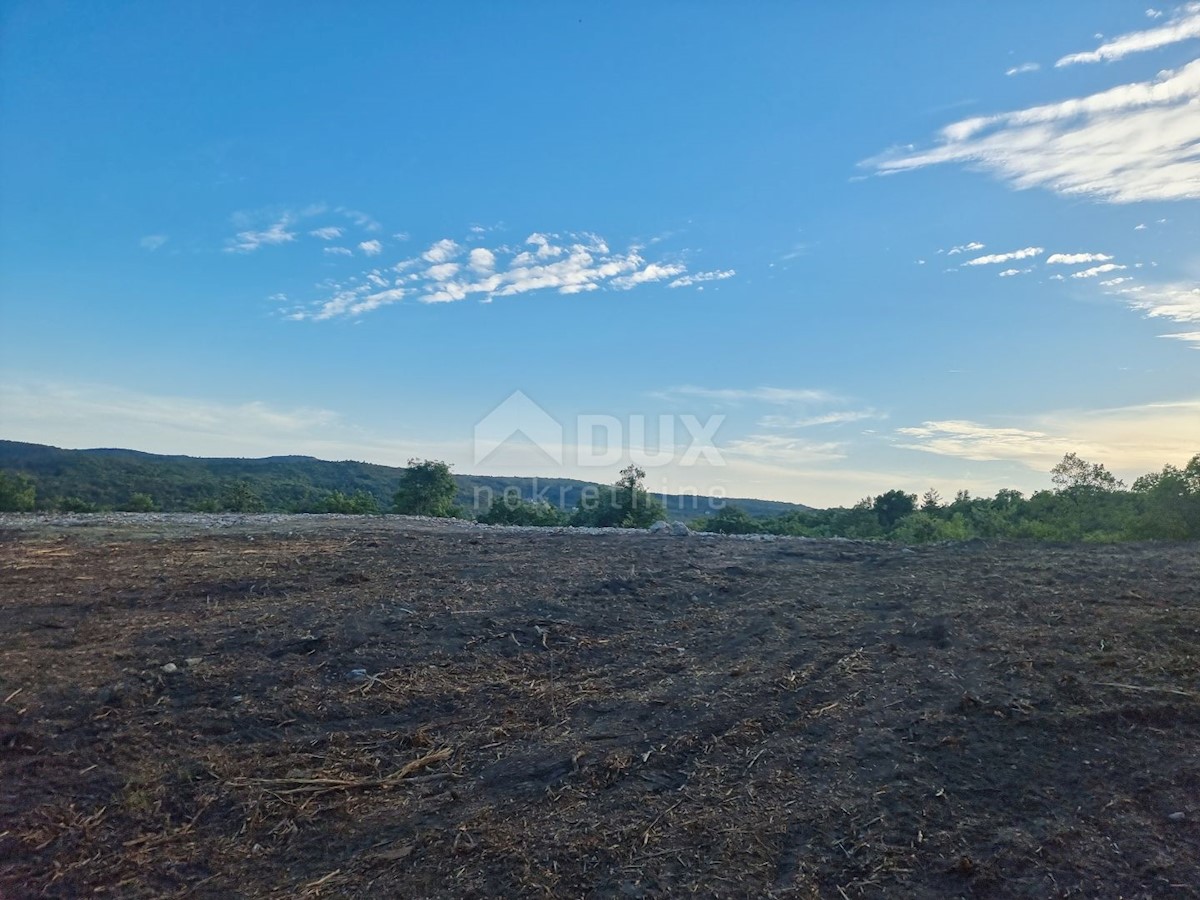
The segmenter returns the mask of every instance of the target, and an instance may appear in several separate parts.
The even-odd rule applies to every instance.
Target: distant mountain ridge
[[[0,469],[26,475],[36,482],[39,507],[49,507],[67,497],[101,509],[116,509],[128,504],[133,494],[148,495],[160,511],[184,511],[197,509],[217,500],[230,484],[247,483],[270,511],[309,511],[334,492],[351,494],[362,490],[374,496],[383,510],[390,509],[403,468],[352,461],[329,461],[307,456],[291,455],[256,458],[213,458],[155,454],[137,450],[114,448],[71,450],[38,444],[0,440]],[[515,489],[524,499],[542,499],[562,509],[574,509],[584,489],[595,483],[572,479],[489,476],[458,474],[458,503],[466,510],[474,510],[492,495]],[[810,507],[778,501],[667,494],[660,496],[672,518],[690,518],[710,513],[731,502],[753,517],[773,516]]]

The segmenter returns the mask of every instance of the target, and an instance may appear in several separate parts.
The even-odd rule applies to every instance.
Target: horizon
[[[403,467],[410,457],[444,459],[461,475],[612,481],[624,462],[649,459],[647,488],[845,508],[885,490],[975,494],[1050,488],[1050,468],[1071,451],[1128,480],[1200,453],[1200,2],[1154,6],[1112,0],[1025,8],[771,6],[764,16],[714,5],[391,8],[263,5],[208,15],[202,7],[13,2],[1,12],[0,326],[0,438],[72,449],[119,449],[199,457],[303,456]],[[480,428],[519,394],[525,402],[495,435]]]

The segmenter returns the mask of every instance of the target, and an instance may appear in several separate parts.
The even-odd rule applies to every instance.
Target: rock
[[[1186,814],[1181,811],[1171,813],[1166,817],[1171,821],[1176,821],[1174,822],[1184,821],[1186,818]]]
[[[656,522],[648,529],[651,534],[665,534],[677,536],[686,536],[692,533],[688,526],[682,522],[678,521],[671,523],[661,520]]]
[[[184,660],[186,665],[190,667],[194,667],[200,665],[203,661],[203,657],[191,657]]]
[[[160,671],[166,674],[173,674],[179,671],[178,667],[173,661],[161,666]]]
[[[97,701],[103,706],[120,706],[127,690],[126,686],[122,681],[102,687],[97,693]]]
[[[348,680],[357,682],[367,680],[367,670],[364,668],[356,668],[349,671],[347,675]]]

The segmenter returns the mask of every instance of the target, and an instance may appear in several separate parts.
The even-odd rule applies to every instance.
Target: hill
[[[328,461],[306,456],[281,456],[262,458],[210,458],[154,454],[134,450],[109,448],[70,450],[44,445],[0,440],[0,470],[24,474],[36,482],[38,508],[117,509],[129,505],[134,494],[146,494],[160,511],[186,511],[212,509],[230,489],[242,484],[260,500],[267,511],[313,511],[334,492],[349,495],[362,491],[374,497],[382,509],[389,509],[404,468],[353,461]],[[571,479],[459,475],[459,503],[465,509],[474,510],[492,496],[514,488],[526,499],[541,498],[563,510],[576,507],[583,489],[593,483]],[[808,509],[802,505],[755,499],[725,499],[692,495],[663,495],[663,501],[672,517],[693,518],[732,502],[755,518]]]

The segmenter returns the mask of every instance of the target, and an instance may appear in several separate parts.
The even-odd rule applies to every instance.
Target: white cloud
[[[733,440],[721,447],[721,452],[728,455],[793,464],[843,459],[846,455],[844,444],[837,442],[813,442],[787,436],[752,434],[744,438]]]
[[[1102,45],[1093,51],[1071,54],[1063,57],[1056,62],[1056,68],[1080,63],[1111,62],[1132,54],[1153,50],[1176,43],[1200,37],[1200,3],[1189,3],[1181,10],[1179,15],[1169,23],[1155,28],[1122,35]],[[1147,15],[1157,19],[1162,14],[1156,10],[1147,10]]]
[[[820,389],[798,389],[763,386],[749,389],[735,388],[714,389],[688,385],[684,385],[666,389],[654,395],[662,399],[696,398],[730,403],[759,402],[784,405],[789,404],[828,403],[839,401],[840,397]]]
[[[1027,247],[1022,249],[1006,253],[988,255],[974,258],[962,264],[966,266],[974,266],[996,264],[1012,261],[1021,260],[1041,255],[1046,251],[1041,247]]]
[[[1200,198],[1200,156],[1194,151],[1200,140],[1200,58],[1176,70],[1163,72],[1154,81],[1126,84],[1088,96],[1001,114],[966,119],[941,129],[938,145],[926,150],[903,149],[866,162],[883,175],[945,163],[972,165],[993,173],[1020,189],[1043,187],[1064,195],[1087,195],[1113,203]]]
[[[431,266],[425,271],[425,275],[432,280],[441,282],[449,279],[455,275],[461,268],[459,263],[449,262]]]
[[[155,234],[142,237],[139,243],[142,248],[152,252],[160,248],[168,242],[168,236],[159,234]]]
[[[947,255],[955,255],[967,252],[973,252],[984,249],[985,245],[979,242],[972,242],[965,244],[952,247],[947,251]]]
[[[775,429],[798,429],[829,425],[842,425],[862,421],[883,418],[882,414],[873,409],[863,410],[837,410],[809,416],[795,417],[776,415],[765,416],[759,420],[760,427]]]
[[[1160,336],[1164,338],[1178,340],[1190,343],[1194,345],[1194,349],[1200,350],[1200,331],[1195,332],[1177,333],[1167,333]]]
[[[353,256],[353,251],[348,248],[340,246],[332,246],[323,248],[324,253],[332,255],[336,255]]]
[[[1115,278],[1100,282],[1101,286],[1110,287],[1119,285],[1134,280],[1129,276],[1121,276]]]
[[[471,248],[464,265],[451,260],[461,256],[465,248],[449,237],[432,244],[419,259],[404,260],[392,267],[393,271],[404,274],[405,294],[424,303],[456,302],[473,297],[486,304],[497,297],[511,296],[534,291],[551,290],[568,295],[608,288],[623,290],[685,276],[686,267],[680,263],[647,261],[635,247],[624,253],[612,252],[605,241],[597,235],[585,233],[563,237],[533,233],[522,247]],[[346,284],[332,286],[332,295],[305,308],[297,309],[288,317],[295,320],[332,318],[341,315],[358,315],[399,298],[391,295],[383,298],[368,294],[372,286],[352,280]],[[696,282],[729,277],[724,270],[696,273]],[[434,264],[420,271],[407,271],[422,260]]]
[[[1071,265],[1095,262],[1105,262],[1111,260],[1113,256],[1100,253],[1082,253],[1070,254],[1054,253],[1046,260],[1046,264],[1064,264]]]
[[[1080,279],[1095,277],[1113,271],[1123,270],[1128,267],[1112,263],[1106,263],[1101,265],[1072,273],[1071,277]]]
[[[460,246],[453,240],[447,238],[438,241],[433,244],[422,254],[422,258],[431,263],[442,263],[447,261],[458,255],[461,250]]]
[[[704,282],[729,279],[737,273],[734,269],[727,269],[696,273],[683,276],[675,279],[668,286],[671,288],[685,287]]]
[[[1030,268],[1019,269],[1015,268],[1009,268],[998,273],[999,277],[1010,277],[1018,275],[1031,273],[1032,269]]]
[[[1034,72],[1040,70],[1040,65],[1035,62],[1028,62],[1010,68],[1005,71],[1006,76],[1014,76],[1022,74]]]
[[[338,226],[326,226],[309,231],[309,235],[324,240],[331,240],[342,236],[344,229]]]
[[[468,257],[470,268],[478,274],[489,274],[493,272],[496,266],[496,256],[494,252],[486,248],[475,248],[470,251]]]
[[[312,310],[298,310],[289,314],[286,318],[296,321],[306,320],[323,321],[344,316],[356,317],[388,305],[400,302],[410,291],[399,287],[377,290],[375,285],[368,282],[356,286],[338,288],[331,297]]]
[[[1134,231],[1147,230],[1147,225],[1143,223],[1135,226]]]
[[[679,275],[687,270],[685,266],[677,264],[660,265],[654,262],[629,274],[612,278],[610,284],[622,290],[627,290],[641,284],[660,281]]]
[[[1150,318],[1162,318],[1179,323],[1193,323],[1200,322],[1200,287],[1182,284],[1164,284],[1160,285],[1127,287],[1118,289],[1115,294],[1120,297],[1132,308],[1143,313]]]
[[[965,420],[927,421],[918,426],[897,429],[897,446],[939,455],[978,461],[1007,461],[1019,463],[1033,470],[1046,472],[1068,452],[1075,452],[1089,460],[1106,464],[1112,470],[1133,475],[1160,469],[1165,462],[1186,462],[1200,446],[1200,398],[1176,402],[1150,403],[1136,406],[1084,411],[1066,410],[1026,416],[1008,427]]]
[[[248,230],[237,233],[236,237],[228,240],[225,252],[247,253],[252,252],[263,246],[274,246],[294,241],[297,233],[287,230],[292,218],[285,216],[264,230],[260,231]]]
[[[1153,20],[1159,19],[1163,17],[1164,13],[1163,11],[1153,8],[1147,8],[1145,11],[1145,15],[1149,18]]]
[[[368,240],[359,243],[358,247],[366,256],[374,256],[382,253],[383,245],[379,240]]]

